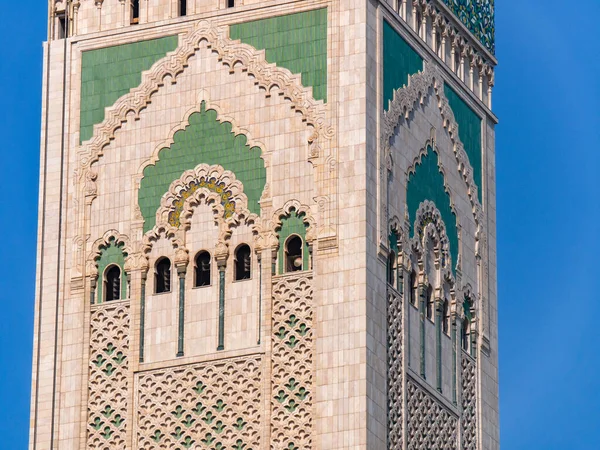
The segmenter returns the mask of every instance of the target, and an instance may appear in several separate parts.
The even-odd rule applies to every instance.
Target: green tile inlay
[[[449,241],[452,269],[455,270],[458,256],[458,234],[456,217],[451,207],[450,195],[445,188],[443,175],[438,164],[438,154],[428,145],[427,152],[422,158],[420,163],[416,167],[415,171],[409,175],[407,187],[407,203],[410,225],[410,236],[414,236],[415,229],[414,224],[419,206],[423,201],[428,200],[434,203],[440,212],[442,219],[445,223],[447,236]]]
[[[423,60],[419,54],[408,44],[388,22],[384,20],[383,35],[383,89],[384,101],[383,106],[386,111],[389,106],[389,101],[392,100],[394,90],[401,88],[407,84],[409,76],[423,70]]]
[[[482,202],[482,137],[481,126],[482,122],[480,118],[462,99],[453,89],[446,84],[444,90],[450,106],[453,112],[459,128],[459,137],[463,145],[473,170],[473,175],[474,181],[478,188],[478,195],[480,203]]]
[[[127,295],[127,282],[124,271],[125,261],[125,255],[123,251],[123,244],[115,245],[114,240],[111,240],[110,245],[102,250],[100,258],[97,262],[98,268],[97,303],[101,303],[104,302],[103,292],[104,282],[104,273],[107,267],[114,264],[119,266],[121,270],[121,299],[125,299]]]
[[[304,269],[308,268],[309,260],[309,247],[306,241],[306,230],[308,226],[303,220],[304,214],[297,214],[296,211],[291,211],[289,216],[282,219],[282,223],[281,228],[278,233],[279,243],[278,258],[279,264],[279,274],[283,274],[285,266],[285,244],[290,235],[296,234],[301,237],[304,243],[303,254],[303,267]]]
[[[175,50],[178,44],[178,35],[166,37],[82,52],[81,80],[80,131],[80,142],[84,142],[92,137],[94,125],[103,122],[105,115],[105,108],[111,106],[122,96],[126,94],[141,83],[142,72],[151,68],[154,63],[165,56],[169,52]]]
[[[248,198],[248,209],[253,213],[260,214],[259,202],[266,182],[266,171],[259,147],[248,147],[246,136],[233,134],[231,122],[218,122],[216,110],[208,109],[203,101],[200,111],[192,114],[189,119],[189,125],[175,133],[173,144],[168,148],[164,148],[159,151],[159,159],[155,165],[147,166],[144,170],[138,195],[139,206],[145,221],[144,232],[154,227],[161,198],[168,190],[171,183],[180,177],[184,171],[195,168],[199,164],[220,165],[225,169],[233,172],[238,180],[243,184],[244,192]]]
[[[303,86],[313,86],[313,98],[327,102],[327,8],[315,10],[237,24],[230,26],[230,37],[259,49],[264,49],[267,61],[289,69],[292,73],[301,74]]]

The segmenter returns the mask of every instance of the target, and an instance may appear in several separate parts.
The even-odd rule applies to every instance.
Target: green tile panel
[[[481,128],[482,122],[480,118],[462,99],[453,89],[446,84],[444,90],[450,106],[453,112],[459,128],[459,137],[463,145],[473,171],[473,175],[474,181],[478,188],[478,193],[479,201],[482,202],[482,133]]]
[[[423,59],[400,35],[388,22],[384,20],[383,35],[383,81],[384,109],[387,110],[392,99],[394,91],[401,88],[407,84],[409,76],[423,70]]]
[[[416,215],[420,204],[426,200],[433,202],[439,210],[445,225],[450,249],[450,254],[452,261],[452,269],[455,270],[458,256],[458,236],[456,216],[452,210],[450,196],[445,187],[443,174],[440,170],[438,163],[438,154],[429,146],[427,152],[422,158],[420,163],[416,167],[415,171],[409,175],[407,187],[407,203],[410,225],[410,235],[414,237]]]
[[[164,148],[159,151],[159,159],[156,163],[145,168],[138,195],[139,206],[145,221],[144,232],[154,227],[161,198],[168,190],[172,182],[180,177],[184,171],[192,169],[202,163],[210,165],[219,164],[225,169],[233,172],[238,180],[243,184],[244,192],[248,198],[248,209],[253,213],[260,214],[259,202],[266,183],[266,171],[259,147],[248,147],[246,136],[233,134],[231,122],[218,122],[216,110],[206,109],[206,105],[203,101],[200,111],[192,114],[189,119],[189,125],[175,133],[173,144],[168,148]]]
[[[94,125],[102,122],[105,117],[105,108],[111,106],[122,96],[126,94],[132,89],[140,85],[143,71],[150,69],[154,63],[166,56],[168,52],[175,50],[178,44],[178,36],[169,36],[161,38],[86,51],[82,53],[81,80],[80,131],[80,142],[84,142],[92,137]]]
[[[230,37],[259,49],[264,49],[267,62],[289,69],[292,73],[301,74],[303,86],[313,86],[313,98],[327,102],[327,8],[315,10],[237,24],[230,26]]]
[[[99,273],[97,288],[97,303],[102,303],[104,300],[103,294],[104,282],[104,275],[106,268],[112,265],[118,265],[121,270],[121,299],[125,299],[127,296],[127,282],[124,271],[125,261],[125,256],[122,245],[115,245],[114,239],[107,248],[102,249],[100,258],[97,262],[98,268],[98,275]]]
[[[309,266],[309,247],[306,241],[306,230],[308,226],[303,219],[303,214],[297,214],[296,211],[292,211],[288,217],[283,218],[281,228],[278,233],[279,243],[278,258],[279,274],[283,274],[285,267],[285,245],[287,240],[290,236],[295,234],[301,237],[304,244],[303,251],[303,268],[306,270]]]

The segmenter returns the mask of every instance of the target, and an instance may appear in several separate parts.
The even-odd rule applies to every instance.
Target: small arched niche
[[[122,284],[121,275],[121,269],[117,264],[112,264],[107,267],[104,272],[103,279],[103,283],[104,301],[108,302],[121,299],[121,282]]]
[[[157,261],[155,265],[155,270],[154,285],[156,294],[171,292],[171,262],[169,258],[165,257],[160,257]]]

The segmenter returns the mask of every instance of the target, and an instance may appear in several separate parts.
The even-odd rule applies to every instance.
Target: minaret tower
[[[269,450],[499,450],[498,401],[494,128],[497,120],[491,110],[494,79],[494,0],[66,0],[49,2],[49,34],[44,56],[39,229],[30,450]]]

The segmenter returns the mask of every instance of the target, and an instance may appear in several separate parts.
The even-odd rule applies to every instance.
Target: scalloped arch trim
[[[236,178],[242,183],[244,192],[248,199],[248,210],[256,215],[260,213],[260,199],[266,184],[266,171],[260,148],[247,146],[247,137],[242,134],[235,135],[230,122],[219,122],[216,110],[206,108],[206,103],[202,102],[200,111],[190,115],[188,125],[182,130],[177,131],[173,137],[173,142],[170,147],[161,149],[158,154],[158,159],[154,165],[147,166],[144,170],[138,194],[138,201],[144,221],[144,232],[152,229],[156,223],[156,214],[161,205],[161,199],[168,190],[172,182],[180,177],[184,171],[193,169],[200,164],[219,165],[225,169],[234,173]]]

